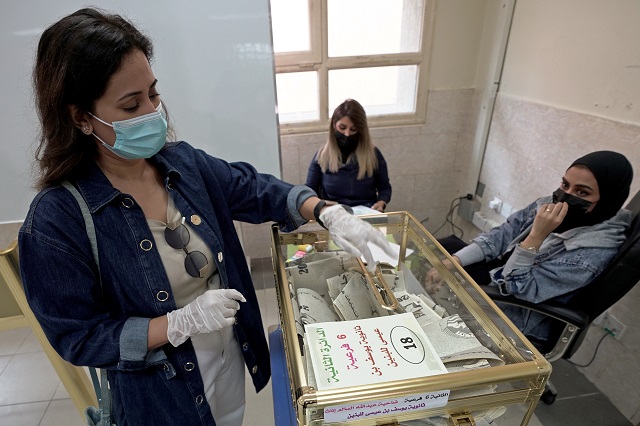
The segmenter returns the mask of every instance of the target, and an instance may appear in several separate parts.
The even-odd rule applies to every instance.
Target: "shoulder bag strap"
[[[82,212],[85,224],[86,230],[91,246],[92,253],[98,269],[98,278],[102,289],[102,283],[100,269],[96,235],[94,223],[90,212],[87,203],[77,189],[69,181],[65,181],[61,184],[69,191],[70,191],[78,203]],[[99,384],[94,366],[89,368],[97,398],[99,403],[99,407],[102,412],[102,424],[106,425],[110,425],[111,396],[108,386],[107,372],[106,369],[101,369],[101,376]]]

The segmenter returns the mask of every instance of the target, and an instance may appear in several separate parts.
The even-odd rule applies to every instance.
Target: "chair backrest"
[[[640,213],[640,190],[630,202],[626,208],[634,212],[634,217],[631,225],[627,233],[627,238],[614,258],[602,273],[588,285],[584,287],[567,303],[567,307],[573,308],[585,312],[592,321],[628,293],[640,280]],[[572,343],[571,347],[566,351],[563,357],[568,358],[575,352],[586,334],[585,328]]]

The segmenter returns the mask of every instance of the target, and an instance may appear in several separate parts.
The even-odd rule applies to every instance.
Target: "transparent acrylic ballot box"
[[[343,251],[331,241],[328,231],[312,222],[293,233],[280,233],[276,225],[272,227],[272,257],[280,315],[283,364],[286,368],[282,377],[288,377],[288,405],[298,425],[527,425],[551,372],[551,365],[516,328],[480,288],[412,215],[406,212],[360,216],[386,235],[397,256],[391,256],[372,249],[377,265],[376,272],[368,273],[362,261]],[[282,379],[274,372],[274,383]]]

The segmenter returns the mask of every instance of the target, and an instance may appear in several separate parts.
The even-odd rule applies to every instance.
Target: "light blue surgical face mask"
[[[110,124],[89,113],[95,119],[113,128],[116,135],[116,139],[113,146],[106,143],[94,133],[92,133],[105,147],[118,156],[125,159],[143,159],[150,158],[162,149],[166,142],[167,132],[167,124],[161,102],[154,112],[130,119],[119,121],[115,121]]]

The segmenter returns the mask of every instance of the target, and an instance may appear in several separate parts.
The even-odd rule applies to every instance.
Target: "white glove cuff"
[[[185,329],[185,326],[180,324],[184,321],[178,310],[167,313],[167,317],[168,321],[167,333],[167,337],[170,343],[175,347],[177,347],[186,341],[190,336],[182,331]]]

